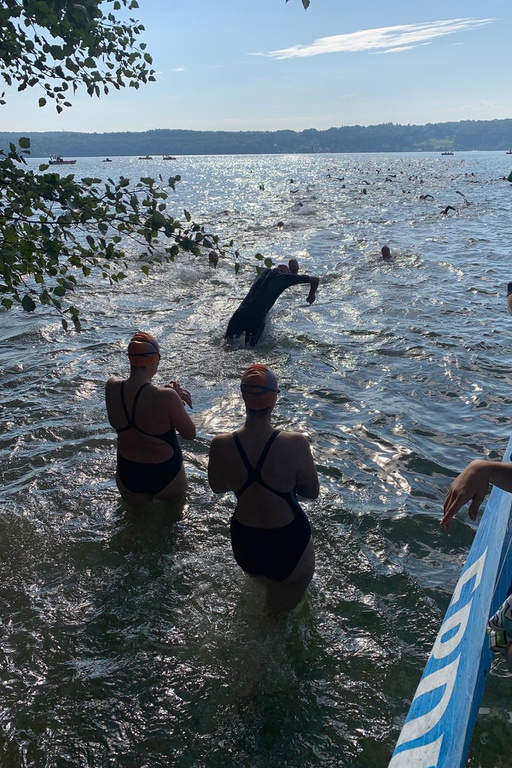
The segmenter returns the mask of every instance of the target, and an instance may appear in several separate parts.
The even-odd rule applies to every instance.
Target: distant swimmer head
[[[512,282],[510,282],[509,284],[508,282],[507,293],[507,305],[509,314],[512,315]]]
[[[291,258],[293,259],[290,259],[288,264],[290,273],[295,274],[299,273],[299,266],[298,262],[295,258]]]
[[[241,391],[245,404],[248,409],[258,411],[274,407],[279,391],[276,377],[272,371],[265,366],[261,365],[252,365],[244,373],[241,380]]]
[[[386,260],[390,260],[392,258],[391,253],[389,246],[386,245],[382,247],[381,252],[382,258]]]
[[[289,269],[287,265],[283,264],[279,264],[277,267],[277,270],[282,273],[287,274],[288,274],[290,270]]]
[[[156,340],[151,334],[144,332],[137,332],[132,338],[128,346],[128,356],[131,367],[144,367],[153,365],[159,361],[161,357],[158,344]]]

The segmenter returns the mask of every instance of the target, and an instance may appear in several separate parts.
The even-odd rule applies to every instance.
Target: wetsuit
[[[233,553],[237,563],[247,573],[254,576],[263,576],[276,581],[282,581],[289,577],[297,565],[311,538],[311,530],[308,518],[298,503],[294,492],[280,492],[270,487],[261,477],[261,471],[269,450],[279,431],[275,430],[264,447],[256,466],[252,467],[237,434],[233,433],[234,441],[248,474],[246,482],[235,494],[238,500],[251,484],[255,482],[285,500],[289,505],[293,513],[293,520],[284,526],[273,528],[263,528],[245,525],[237,520],[235,511],[230,522],[230,530]]]
[[[172,457],[165,462],[155,463],[146,463],[129,460],[122,456],[118,450],[117,457],[117,473],[123,485],[130,491],[134,493],[144,493],[155,495],[162,491],[178,474],[183,464],[182,451],[174,427],[159,435],[154,435],[139,428],[135,421],[135,412],[138,399],[144,387],[148,386],[149,382],[142,385],[138,390],[134,399],[131,416],[128,411],[124,396],[124,382],[121,382],[121,402],[128,423],[126,427],[116,430],[118,434],[133,428],[142,434],[159,439],[171,446],[174,452]]]
[[[280,272],[277,268],[272,269],[264,269],[255,280],[246,296],[229,321],[225,338],[230,339],[245,332],[245,344],[252,346],[256,344],[264,329],[266,315],[281,294],[291,285],[309,283],[311,278],[307,275],[303,275]]]

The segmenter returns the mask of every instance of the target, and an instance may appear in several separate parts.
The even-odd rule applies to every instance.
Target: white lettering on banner
[[[446,657],[452,653],[458,646],[466,629],[472,605],[472,599],[468,604],[464,606],[445,620],[433,646],[432,652],[432,656],[437,659],[441,659]],[[442,640],[454,627],[458,627],[456,632],[446,641]]]
[[[430,768],[437,765],[443,739],[443,734],[436,741],[416,747],[405,750],[393,756],[389,764],[388,768]]]
[[[460,659],[460,654],[454,661],[424,677],[420,682],[415,694],[415,700],[424,694],[430,693],[444,686],[444,689],[440,701],[430,710],[405,723],[396,746],[421,737],[432,729],[441,719],[451,699]]]
[[[404,724],[396,747],[412,742],[423,737],[440,723],[453,695],[461,655],[460,652],[453,661],[423,677],[418,686],[411,707],[421,696],[432,693],[438,689],[444,688],[438,703],[432,706],[432,697],[424,700],[431,708],[426,712],[422,712]],[[461,598],[464,585],[474,578],[468,602],[444,620],[433,647],[427,666],[434,659],[438,660],[446,658],[457,650],[467,629],[473,603],[473,594],[480,584],[487,554],[487,550],[462,574],[456,586],[450,605],[454,607]],[[416,745],[402,750],[393,756],[388,768],[428,768],[438,765],[440,749],[444,733],[438,739],[428,744]],[[455,734],[456,738],[460,739],[462,734]],[[447,640],[442,639],[451,634]]]
[[[463,586],[474,576],[476,577],[472,592],[479,586],[487,553],[487,547],[480,558],[462,574],[456,586],[452,597],[451,604],[455,604],[460,598]]]

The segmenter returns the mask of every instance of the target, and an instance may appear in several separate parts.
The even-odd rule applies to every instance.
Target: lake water
[[[0,451],[2,484],[0,578],[2,635],[0,764],[5,768],[115,768],[385,768],[476,530],[463,511],[448,535],[439,525],[444,495],[453,477],[474,457],[501,458],[511,432],[510,319],[505,304],[506,285],[512,278],[512,186],[506,182],[512,160],[503,153],[436,154],[178,157],[175,161],[83,158],[63,173],[107,176],[182,175],[169,206],[180,217],[184,208],[238,247],[242,269],[235,276],[232,257],[222,258],[216,271],[206,261],[186,254],[144,276],[134,263],[121,285],[85,282],[75,296],[84,320],[83,334],[63,333],[59,319],[44,310],[30,316],[17,310],[0,314]],[[321,481],[321,498],[304,504],[314,531],[318,568],[305,600],[288,619],[276,624],[266,619],[261,593],[234,564],[227,527],[234,504],[232,495],[212,496],[205,477],[211,436],[237,427],[243,419],[238,381],[247,364],[269,364],[278,374],[281,392],[276,411],[277,426],[304,431],[310,438]],[[198,439],[183,446],[190,485],[184,504],[152,505],[138,518],[123,509],[115,485],[115,437],[106,419],[102,387],[110,374],[127,374],[125,347],[137,328],[155,333],[163,350],[158,382],[176,378],[192,393]],[[257,348],[229,350],[222,344],[226,323],[254,279],[255,252],[280,262],[296,256],[303,271],[321,276],[316,304],[307,306],[305,285],[285,291],[273,309]],[[510,676],[497,659],[487,687],[467,766],[509,768],[511,731]],[[378,251],[387,242],[395,261],[383,264]]]

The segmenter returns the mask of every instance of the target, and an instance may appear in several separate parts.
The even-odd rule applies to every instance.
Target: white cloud
[[[396,52],[427,44],[435,38],[458,33],[471,31],[492,23],[497,19],[489,18],[483,19],[463,18],[422,23],[385,27],[320,38],[307,45],[297,45],[287,48],[269,52],[255,53],[248,55],[259,55],[279,59],[306,57],[330,53],[381,52]]]
[[[398,53],[418,47],[426,46],[431,44],[429,41],[424,43],[420,43],[416,45],[401,46],[397,47],[389,48],[385,50],[375,51],[375,55],[384,55],[392,53]]]
[[[184,72],[185,70],[185,68],[183,67],[177,67],[169,69],[171,70],[169,71],[175,73],[178,72]]]

